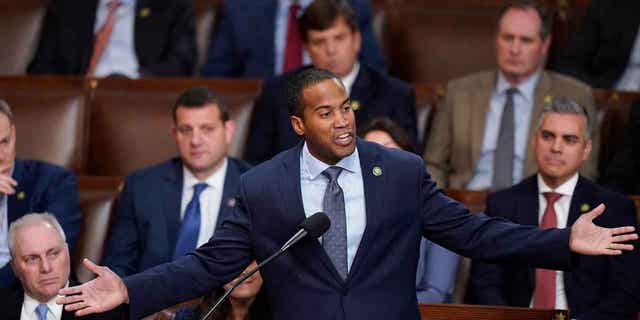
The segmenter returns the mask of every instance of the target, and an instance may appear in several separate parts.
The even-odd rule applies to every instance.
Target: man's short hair
[[[220,101],[217,95],[216,95],[206,87],[202,86],[191,88],[182,93],[175,103],[172,109],[172,116],[175,124],[177,120],[177,109],[180,107],[194,109],[201,108],[207,105],[216,104],[220,112],[221,121],[225,122],[229,120],[229,111]]]
[[[352,31],[353,32],[358,32],[358,22],[355,12],[346,0],[315,0],[307,7],[302,15],[299,19],[299,32],[304,42],[308,41],[308,30],[325,30],[330,28],[338,18],[343,18]]]
[[[344,86],[338,76],[327,70],[313,67],[301,70],[292,76],[287,85],[287,104],[289,115],[302,118],[304,110],[304,103],[302,100],[302,92],[306,88],[326,80],[336,80],[344,89]]]
[[[16,220],[10,225],[8,233],[8,241],[9,249],[12,256],[14,254],[15,240],[16,234],[19,229],[25,226],[38,224],[39,223],[52,225],[51,226],[58,232],[62,242],[64,243],[66,240],[65,232],[59,223],[56,217],[49,213],[45,212],[43,213],[31,213],[24,215]]]
[[[3,114],[8,118],[10,125],[13,125],[14,123],[13,115],[10,107],[8,103],[5,101],[1,99],[0,100],[0,114]]]
[[[551,33],[553,21],[553,16],[546,5],[537,0],[508,0],[505,4],[499,11],[498,20],[498,27],[501,20],[506,12],[511,9],[530,10],[535,10],[539,17],[541,22],[541,25],[539,35],[542,40],[546,40]]]
[[[538,132],[541,127],[544,116],[547,113],[572,114],[581,115],[585,118],[585,123],[583,135],[585,141],[590,140],[591,125],[588,114],[587,110],[573,99],[565,97],[553,97],[550,103],[544,106],[543,110],[538,119],[537,128]]]

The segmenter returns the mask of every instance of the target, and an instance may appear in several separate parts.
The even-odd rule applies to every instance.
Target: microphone
[[[220,306],[228,297],[234,289],[255,273],[262,267],[282,254],[290,247],[308,235],[314,238],[317,238],[324,234],[330,227],[330,220],[326,214],[322,212],[316,212],[316,213],[302,221],[298,226],[299,230],[277,251],[241,277],[228,289],[224,293],[201,319],[202,320],[207,320]]]

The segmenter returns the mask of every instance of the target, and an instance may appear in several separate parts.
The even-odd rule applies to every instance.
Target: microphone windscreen
[[[316,213],[307,218],[300,223],[299,228],[306,230],[311,237],[316,238],[321,236],[329,229],[331,222],[327,215],[323,212],[316,212]]]

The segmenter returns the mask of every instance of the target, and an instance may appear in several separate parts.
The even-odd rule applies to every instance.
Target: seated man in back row
[[[635,207],[630,199],[618,194],[605,190],[579,174],[578,170],[591,151],[590,123],[583,107],[568,98],[555,98],[543,110],[532,138],[532,144],[539,172],[510,188],[488,196],[486,213],[491,216],[503,217],[520,224],[539,226],[543,228],[570,228],[580,216],[603,202],[607,208],[606,212],[595,220],[601,226],[636,225]],[[636,251],[619,256],[600,256],[582,257],[580,263],[570,272],[537,269],[512,263],[490,264],[473,261],[470,292],[474,302],[483,304],[541,308],[546,309],[568,309],[574,319],[631,319],[638,311],[638,293],[637,280],[638,256]]]
[[[414,105],[415,96],[412,88],[403,82],[380,73],[362,61],[358,63],[358,53],[361,47],[361,33],[358,27],[355,13],[346,1],[330,0],[315,0],[309,5],[300,19],[300,31],[305,47],[309,53],[314,67],[326,69],[338,75],[344,84],[351,99],[357,122],[363,123],[372,117],[389,117],[409,133],[414,144],[417,136],[417,126]],[[301,68],[278,77],[265,81],[253,115],[247,145],[245,158],[251,163],[256,164],[267,160],[280,152],[293,146],[302,139],[296,134],[291,126],[287,108],[287,83]]]
[[[56,216],[65,231],[68,245],[72,253],[80,229],[81,217],[75,176],[66,169],[40,161],[15,159],[16,129],[12,112],[8,104],[0,99],[0,288],[9,288],[17,285],[16,278],[9,264],[10,258],[7,230],[12,222],[29,212],[49,212]]]
[[[48,213],[31,213],[23,216],[12,223],[9,229],[9,245],[12,257],[11,266],[21,283],[21,288],[5,294],[0,291],[1,296],[0,303],[0,315],[1,319],[42,320],[69,320],[78,318],[70,312],[63,310],[63,306],[56,304],[54,300],[57,296],[58,290],[69,285],[77,284],[69,279],[70,271],[70,261],[69,248],[65,241],[65,233],[55,217]],[[125,319],[122,307],[110,312],[92,316],[82,317],[82,319]]]

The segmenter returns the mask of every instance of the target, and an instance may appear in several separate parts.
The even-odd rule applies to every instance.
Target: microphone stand
[[[234,282],[232,286],[226,290],[224,293],[201,319],[202,320],[207,320],[220,306],[228,297],[235,288],[241,284],[247,279],[258,271],[263,266],[278,257],[282,254],[291,246],[307,235],[308,231],[302,228],[277,251],[248,272],[241,276],[238,280]]]

